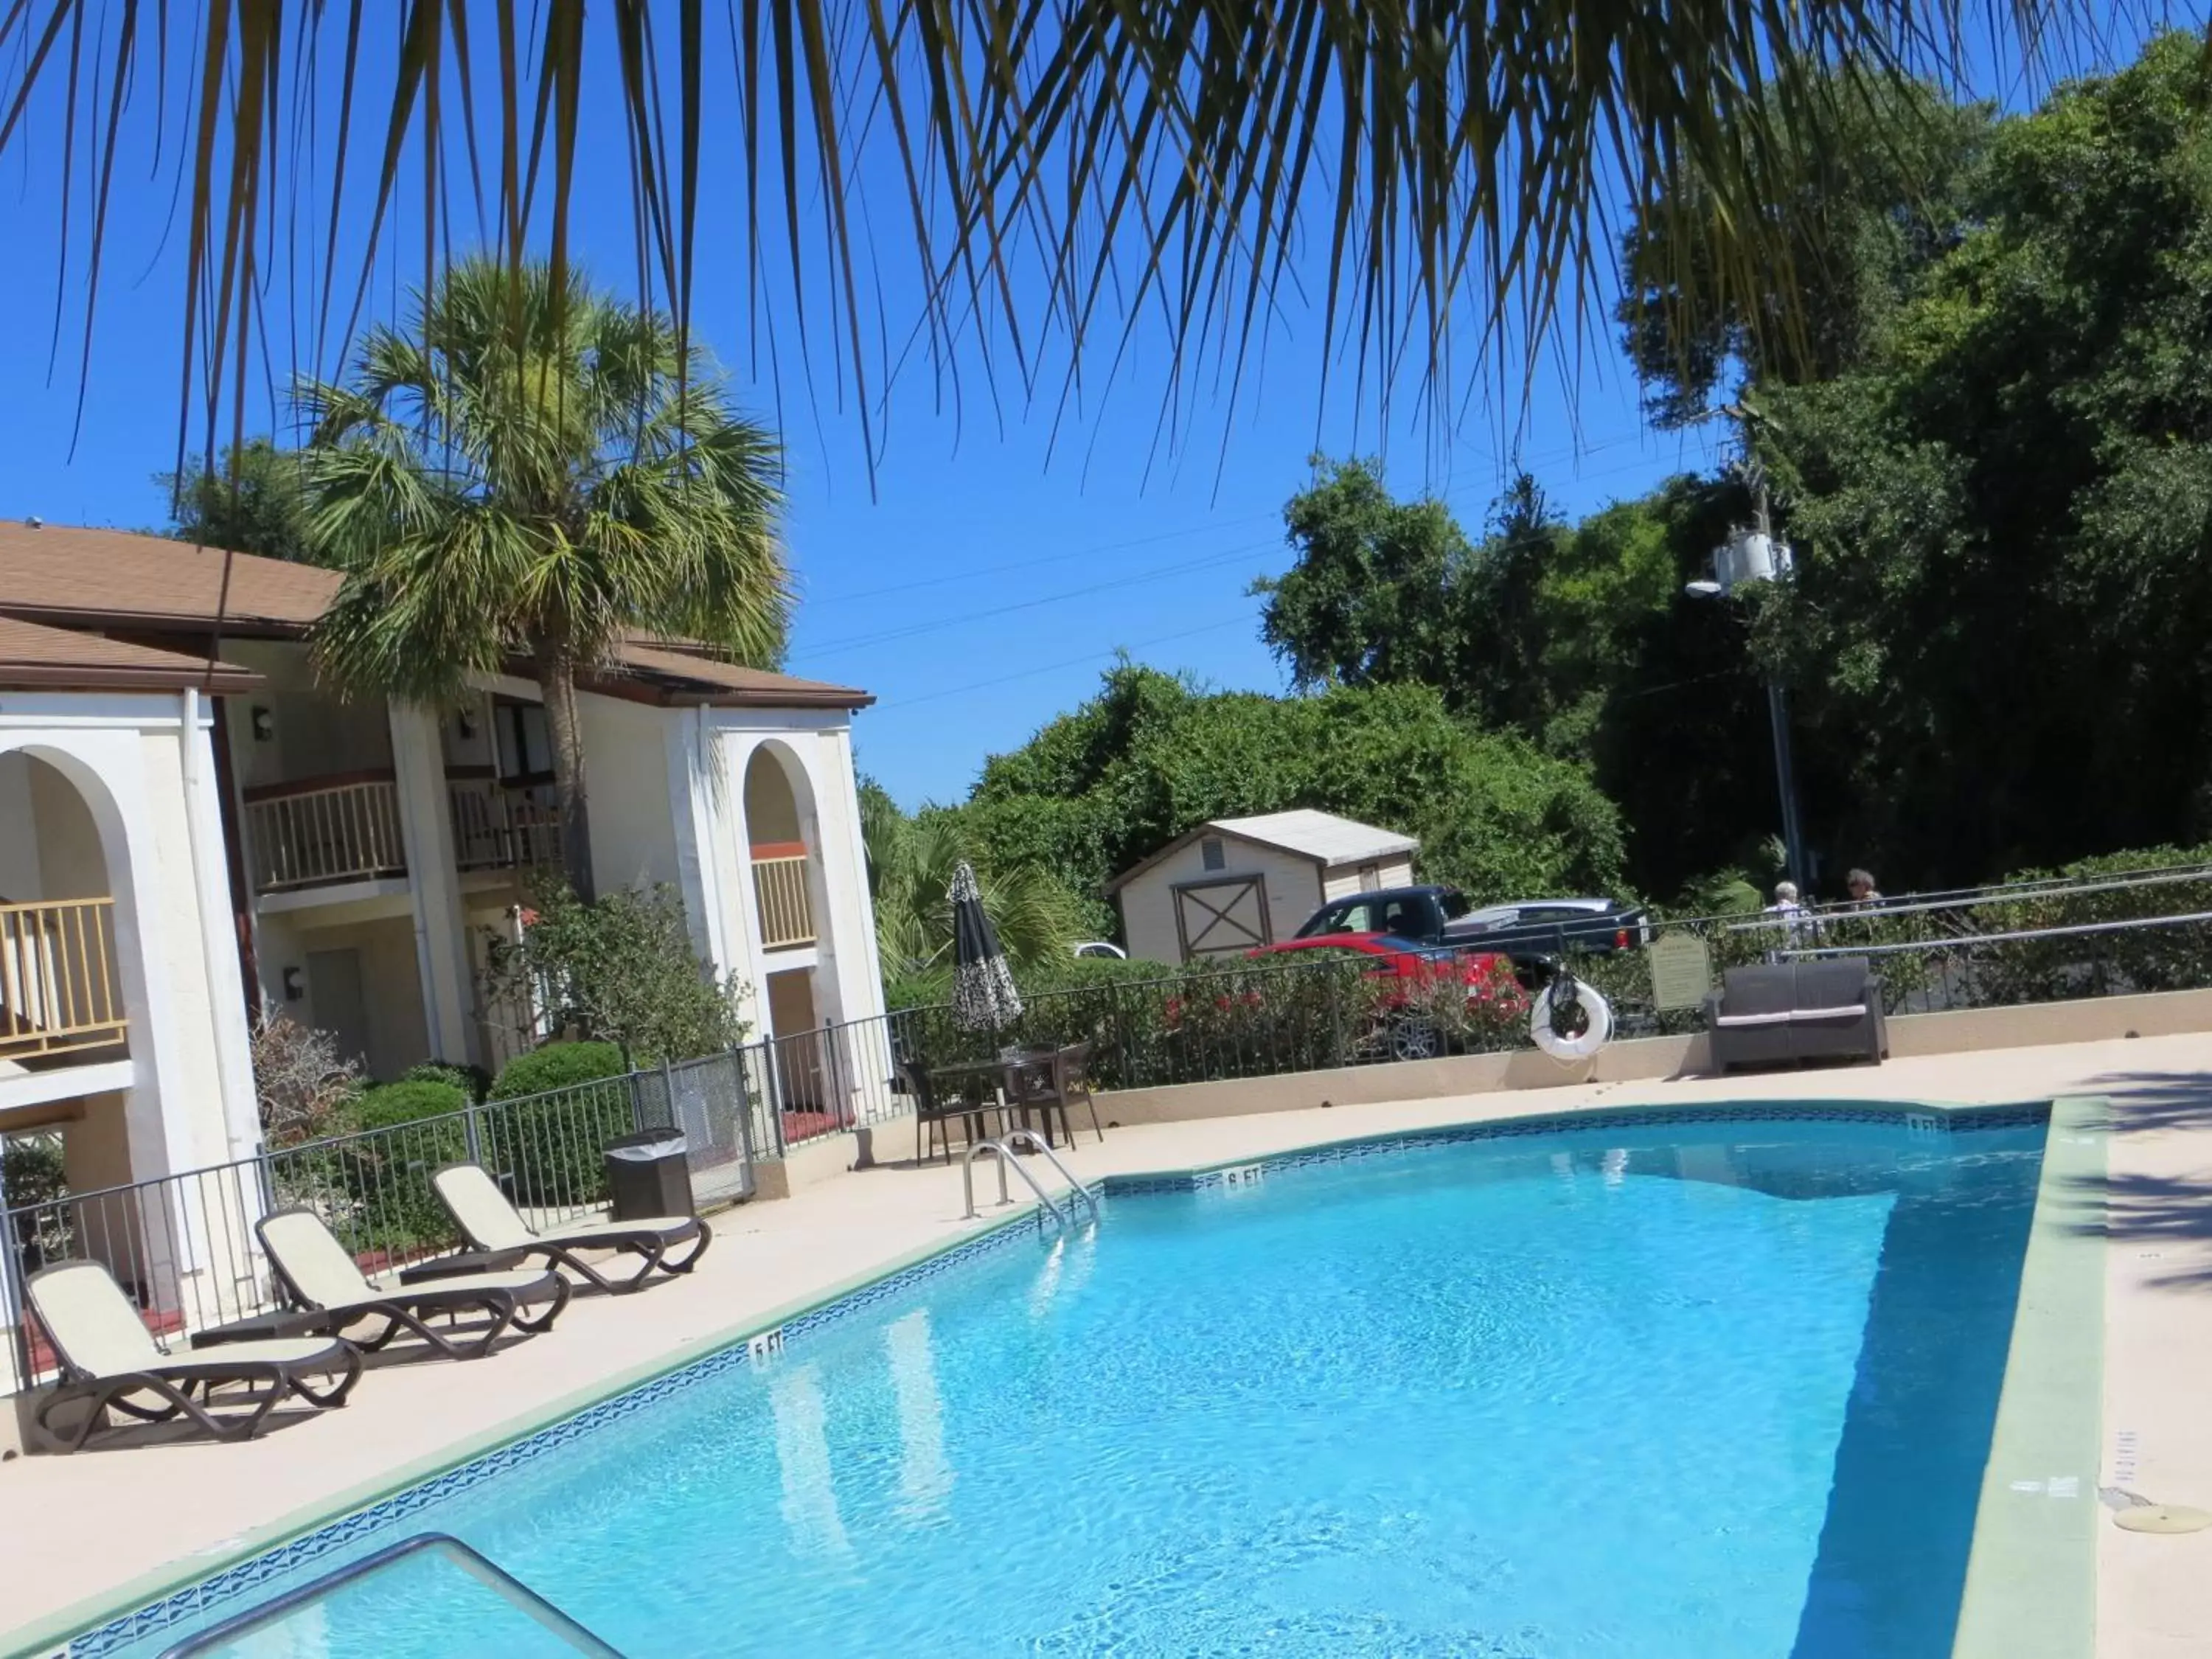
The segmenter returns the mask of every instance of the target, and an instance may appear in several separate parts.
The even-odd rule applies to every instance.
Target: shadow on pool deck
[[[1952,1648],[1986,1457],[2003,1376],[2019,1279],[2033,1208],[2033,1188],[1989,1206],[1990,1226],[2002,1231],[1970,1258],[1979,1271],[1970,1284],[1960,1281],[1958,1227],[1938,1192],[1905,1187],[1892,1211],[1871,1294],[1864,1339],[1835,1460],[1832,1487],[1790,1659],[1942,1659]]]
[[[2137,1246],[2190,1245],[2212,1243],[2212,1176],[2121,1173],[2068,1182],[2060,1193],[2069,1227],[2075,1233]],[[2092,1088],[2113,1102],[2113,1122],[2117,1134],[2212,1130],[2212,1073],[2195,1072],[2112,1073],[2095,1079]],[[2149,1277],[2146,1283],[2163,1290],[2212,1290],[2212,1263],[2200,1262]]]

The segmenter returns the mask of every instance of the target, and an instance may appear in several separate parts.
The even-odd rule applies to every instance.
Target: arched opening
[[[794,782],[795,759],[779,753],[780,745],[764,744],[754,750],[747,763],[744,782],[744,818],[753,873],[757,916],[763,950],[773,951],[812,945],[817,942],[816,910],[810,866],[815,856],[808,821],[811,814],[802,810],[800,790],[806,788],[803,772]]]
[[[35,752],[21,749],[0,753],[0,1060],[30,1070],[94,1059],[118,1059],[128,1051],[128,1020],[114,890],[105,838],[89,799],[70,773]]]
[[[774,1044],[780,1097],[788,1133],[811,1133],[821,1128],[823,1115],[840,1113],[834,1057],[822,1034],[837,1018],[833,976],[822,971],[831,948],[822,925],[830,913],[824,891],[812,787],[802,762],[783,743],[770,740],[756,747],[746,763],[744,794],[756,919],[763,950],[762,1014]]]
[[[158,1089],[139,1083],[118,1087],[112,1063],[129,1057],[135,1024],[153,1048],[125,820],[97,766],[76,752],[27,744],[0,750],[0,1080],[23,1083],[15,1105],[0,1093],[0,1136],[11,1204],[40,1206],[9,1241],[15,1283],[47,1261],[77,1255],[104,1261],[158,1326],[178,1305],[175,1229],[160,1200],[122,1188],[168,1167]],[[61,1089],[73,1068],[91,1067],[81,1093]],[[0,1307],[0,1323],[11,1322],[16,1310]]]

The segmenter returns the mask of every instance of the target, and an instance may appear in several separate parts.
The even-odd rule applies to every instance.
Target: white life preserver
[[[1587,1025],[1579,1036],[1565,1036],[1553,1028],[1553,987],[1547,985],[1536,1000],[1532,1012],[1532,1036],[1537,1047],[1555,1060],[1567,1063],[1591,1058],[1611,1038],[1613,1024],[1609,1006],[1596,988],[1578,981],[1577,987],[1577,1000],[1587,1017]]]

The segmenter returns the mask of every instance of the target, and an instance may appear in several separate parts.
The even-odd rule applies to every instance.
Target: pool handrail
[[[1094,1225],[1100,1219],[1097,1197],[1074,1176],[1035,1131],[1018,1127],[997,1138],[975,1142],[969,1147],[963,1162],[964,1209],[963,1219],[974,1219],[978,1215],[973,1194],[972,1162],[980,1152],[991,1151],[998,1168],[1001,1207],[1011,1203],[1006,1176],[1009,1166],[1027,1183],[1044,1211],[1049,1214],[1063,1232],[1069,1229],[1069,1217],[1045,1190],[1018,1157],[1017,1143],[1024,1141],[1048,1159],[1090,1210]]]
[[[420,1534],[362,1558],[165,1648],[159,1659],[201,1659],[241,1638],[270,1626],[297,1610],[408,1558],[427,1553],[444,1557],[512,1604],[576,1652],[592,1659],[625,1659],[620,1651],[464,1541],[446,1533]]]

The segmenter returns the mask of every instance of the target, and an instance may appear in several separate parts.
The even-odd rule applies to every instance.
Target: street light
[[[1774,541],[1768,528],[1766,493],[1761,478],[1754,489],[1754,508],[1759,522],[1757,529],[1736,532],[1714,554],[1714,578],[1687,582],[1684,590],[1689,597],[1702,599],[1729,597],[1749,582],[1776,580],[1790,574],[1794,562],[1788,544]],[[1804,889],[1809,883],[1794,769],[1785,690],[1778,678],[1769,674],[1766,687],[1789,878]]]

